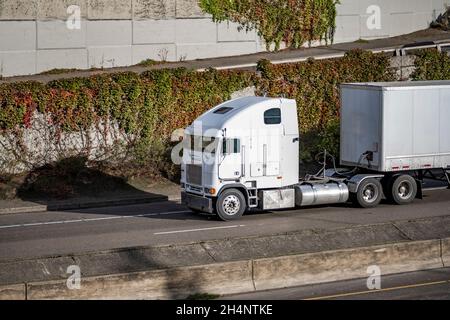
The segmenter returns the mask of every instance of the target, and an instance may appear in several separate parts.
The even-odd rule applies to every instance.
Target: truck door
[[[225,180],[233,180],[241,178],[242,174],[242,165],[241,144],[241,140],[237,138],[223,138],[222,144],[221,161],[219,165],[219,178]]]

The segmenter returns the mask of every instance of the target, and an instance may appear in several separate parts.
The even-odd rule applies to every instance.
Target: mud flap
[[[417,199],[421,199],[422,201],[423,197],[423,192],[422,181],[417,179],[414,180],[416,180],[417,188],[417,192],[416,197]]]

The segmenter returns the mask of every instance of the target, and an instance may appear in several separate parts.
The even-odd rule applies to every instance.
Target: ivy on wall
[[[23,146],[22,133],[31,127],[35,110],[47,119],[46,126],[51,127],[49,131],[57,137],[69,132],[85,132],[102,124],[114,122],[127,138],[126,154],[122,157],[132,160],[136,167],[142,166],[142,170],[152,168],[170,176],[177,170],[171,163],[170,159],[163,159],[171,147],[170,140],[172,132],[176,129],[188,126],[193,120],[210,108],[230,98],[232,93],[252,85],[254,74],[240,71],[217,71],[197,72],[184,69],[147,71],[141,75],[130,72],[100,75],[86,78],[74,78],[49,82],[45,85],[37,82],[8,83],[0,85],[0,136],[14,137],[17,141],[13,144]],[[18,164],[32,169],[33,164],[31,151],[24,148],[13,150]],[[60,158],[70,153],[72,146],[63,144],[52,149],[60,150]],[[0,156],[0,174],[4,167]],[[58,138],[51,140],[55,143],[59,143]],[[47,137],[34,137],[39,140]]]
[[[428,49],[420,51],[416,54],[416,58],[415,63],[416,69],[412,76],[412,80],[450,80],[450,56],[445,52],[440,52],[434,49]]]
[[[260,61],[258,65],[260,76],[250,71],[217,71],[197,72],[184,69],[165,69],[148,71],[140,75],[130,72],[99,75],[86,78],[76,78],[54,81],[44,84],[33,82],[0,84],[0,143],[2,137],[10,137],[17,146],[23,145],[23,133],[33,125],[33,114],[45,115],[46,125],[55,136],[68,132],[83,132],[96,125],[113,121],[118,124],[119,129],[129,138],[126,142],[126,159],[139,170],[146,171],[151,170],[155,173],[175,177],[178,173],[178,168],[170,163],[170,150],[173,145],[169,140],[174,129],[184,128],[205,111],[230,98],[232,93],[250,86],[255,86],[257,93],[275,97],[283,96],[296,99],[298,107],[299,125],[301,133],[301,159],[305,162],[312,161],[315,154],[325,149],[338,156],[339,142],[340,84],[348,82],[390,81],[396,79],[387,55],[353,50],[340,59],[312,60],[291,64],[272,65],[267,61]],[[450,57],[433,50],[418,52],[414,80],[450,79]],[[33,154],[28,150],[19,148],[13,151],[17,161],[32,167]],[[61,145],[57,149],[63,151],[71,146]],[[3,168],[2,155],[0,154],[0,174]],[[126,164],[125,159],[117,165],[122,166]],[[112,150],[118,146],[112,145]]]
[[[244,28],[248,30],[255,28],[260,36],[265,40],[268,51],[271,45],[275,44],[275,50],[279,50],[283,41],[288,47],[300,48],[304,43],[316,40],[325,40],[327,43],[333,40],[335,27],[336,9],[336,5],[340,2],[337,0],[200,0],[199,4],[203,11],[212,15],[214,21],[218,22],[225,21],[230,21],[238,23]]]

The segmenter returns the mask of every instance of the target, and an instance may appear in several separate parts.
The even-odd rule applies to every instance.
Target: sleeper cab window
[[[264,117],[264,122],[266,125],[270,125],[281,124],[281,109],[279,108],[274,108],[266,111],[265,110]]]

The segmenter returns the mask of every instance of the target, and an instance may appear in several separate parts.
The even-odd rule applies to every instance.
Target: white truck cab
[[[268,189],[280,189],[298,183],[299,167],[299,138],[297,109],[295,100],[258,97],[245,97],[226,102],[212,109],[201,116],[185,130],[181,179],[183,203],[192,209],[212,213],[217,210],[217,215],[226,220],[240,217],[246,209],[259,207],[257,190]]]

